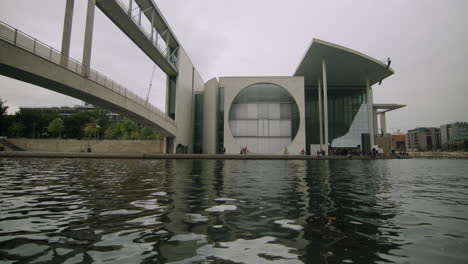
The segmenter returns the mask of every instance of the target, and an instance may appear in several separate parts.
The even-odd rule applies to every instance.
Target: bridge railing
[[[141,24],[136,17],[136,16],[131,15],[133,14],[133,10],[129,10],[130,8],[128,5],[121,0],[115,0],[115,1],[126,14],[131,14],[130,17],[133,22],[152,43],[155,48],[162,54],[164,55],[167,51],[168,47],[167,45],[159,34],[155,29],[154,33],[154,39],[151,39],[151,33],[146,30]],[[177,70],[177,58],[174,54],[170,54],[168,60]],[[161,46],[161,41],[165,44],[165,48]],[[161,40],[159,42],[157,41],[159,35]],[[145,12],[141,10],[140,10],[139,12]]]
[[[175,121],[172,119],[162,111],[133,92],[117,82],[112,80],[104,75],[90,68],[88,69],[80,62],[70,57],[64,55],[59,51],[35,38],[1,21],[0,22],[0,39],[1,39],[58,65],[76,73],[98,84],[119,94],[128,100],[130,100],[140,105],[174,125],[176,125]]]

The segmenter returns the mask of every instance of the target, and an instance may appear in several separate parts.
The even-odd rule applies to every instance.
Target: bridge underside
[[[126,94],[127,90],[119,86],[109,88],[107,85],[108,80],[104,79],[104,85],[84,77],[80,74],[73,70],[68,69],[70,61],[66,63],[68,67],[53,62],[52,55],[50,60],[18,47],[6,41],[0,40],[0,74],[12,78],[32,84],[94,104],[129,117],[140,122],[145,125],[156,128],[163,136],[170,137],[176,136],[176,127],[174,121],[162,113],[155,113],[155,108],[149,105],[142,99],[137,97],[133,94]]]

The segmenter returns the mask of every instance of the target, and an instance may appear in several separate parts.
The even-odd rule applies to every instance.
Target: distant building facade
[[[402,151],[406,150],[406,136],[402,133],[393,133],[392,135],[391,133],[392,149],[393,150],[398,151]]]
[[[443,125],[440,127],[441,141],[441,145],[442,149],[447,150],[465,149],[466,151],[468,148],[468,122],[456,122],[449,124]]]
[[[428,127],[422,127],[409,130],[406,136],[406,149],[409,151],[433,151],[437,150],[441,148],[440,132],[440,128]]]

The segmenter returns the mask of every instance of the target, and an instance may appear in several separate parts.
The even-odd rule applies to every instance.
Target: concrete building
[[[299,154],[303,152],[314,155],[321,150],[328,154],[329,149],[342,148],[361,149],[366,152],[373,147],[377,148],[375,141],[376,132],[375,127],[376,112],[373,103],[372,86],[395,72],[387,65],[362,53],[315,38],[292,76],[246,77],[222,77],[209,80],[200,96],[203,96],[203,121],[195,119],[196,123],[203,122],[203,142],[193,142],[197,145],[202,145],[203,153],[224,153],[231,154],[240,153],[241,148],[247,148],[248,152],[275,154]],[[386,111],[402,107],[401,105],[383,105]],[[386,124],[382,122],[384,129]]]
[[[381,115],[381,130],[384,135],[386,129],[385,112],[400,107],[394,104],[374,105],[373,86],[395,73],[388,60],[383,62],[354,50],[318,39],[314,39],[291,76],[227,77],[212,78],[205,83],[159,9],[152,0],[130,0],[126,1],[88,0],[82,63],[69,58],[74,0],[67,0],[62,40],[62,51],[57,50],[4,23],[0,23],[0,74],[62,93],[127,116],[145,125],[152,125],[164,136],[163,151],[169,153],[182,149],[197,153],[239,153],[241,149],[247,148],[248,152],[271,154],[315,154],[320,151],[327,155],[332,149],[360,149],[365,153],[377,147],[376,138],[378,132],[377,115]],[[160,110],[118,83],[92,69],[91,61],[94,15],[96,6],[167,75],[165,110]]]
[[[429,127],[419,127],[421,128],[416,128],[412,130],[408,130],[408,132],[406,135],[406,147],[408,151],[433,151],[437,150],[441,148],[440,140],[441,136],[439,128]]]
[[[456,150],[461,149],[468,150],[468,122],[456,122],[450,124],[442,125],[440,128],[441,139],[441,143],[442,149],[447,150]]]

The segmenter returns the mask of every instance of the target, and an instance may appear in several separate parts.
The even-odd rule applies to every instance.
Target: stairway
[[[10,149],[14,151],[23,151],[25,150],[21,148],[12,143],[5,139],[0,139],[0,146],[3,146]]]

